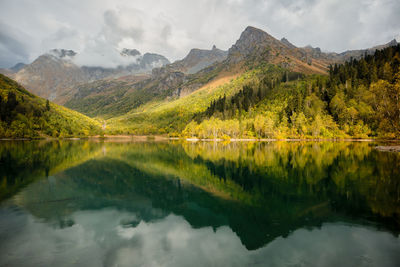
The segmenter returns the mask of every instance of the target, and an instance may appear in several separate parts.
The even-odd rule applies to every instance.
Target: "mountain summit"
[[[139,56],[142,54],[136,49],[131,49],[123,48],[121,52],[119,53],[123,56]]]
[[[48,54],[56,57],[62,59],[69,59],[73,58],[73,57],[78,54],[76,52],[72,50],[60,49],[53,49],[49,51]]]
[[[221,62],[226,59],[228,52],[217,48],[214,44],[211,49],[212,50],[194,48],[190,50],[190,51],[186,57],[169,65],[170,68],[176,71],[179,71],[188,74],[193,74],[217,62]]]
[[[234,45],[228,50],[228,63],[232,65],[240,64],[255,65],[262,63],[267,63],[276,64],[294,71],[308,73],[325,73],[328,65],[333,62],[332,61],[319,57],[314,56],[315,53],[302,48],[297,47],[292,44],[285,38],[280,41],[269,34],[257,28],[248,25]]]

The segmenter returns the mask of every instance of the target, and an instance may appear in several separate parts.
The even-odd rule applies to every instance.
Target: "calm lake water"
[[[400,153],[380,152],[374,149],[375,144],[364,142],[293,142],[251,143],[214,143],[134,142],[130,143],[75,141],[35,142],[0,142],[0,266],[358,266],[400,266]]]

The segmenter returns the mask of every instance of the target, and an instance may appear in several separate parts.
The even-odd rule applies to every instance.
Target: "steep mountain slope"
[[[211,65],[216,62],[220,62],[226,59],[228,52],[219,49],[214,45],[211,50],[205,50],[196,48],[191,50],[187,56],[184,59],[177,61],[170,65],[173,69],[182,72],[186,74],[193,74]]]
[[[22,84],[33,93],[45,98],[55,101],[57,103],[63,103],[65,100],[63,96],[67,95],[76,85],[110,77],[114,78],[139,73],[150,73],[153,68],[164,66],[170,62],[163,56],[157,54],[147,53],[142,56],[139,51],[135,50],[125,49],[121,52],[121,56],[127,61],[132,63],[125,66],[119,66],[115,68],[109,68],[86,66],[81,67],[73,63],[77,53],[71,50],[57,49],[53,49],[47,53],[38,57],[35,61],[30,64],[23,66],[19,65],[16,69],[21,68],[14,74],[7,72],[4,73]]]
[[[106,118],[116,115],[121,115],[131,110],[135,106],[141,105],[146,97],[150,97],[150,95],[140,94],[140,88],[144,81],[148,79],[150,75],[132,75],[118,78],[119,79],[112,79],[100,80],[89,83],[82,84],[75,87],[72,95],[66,95],[64,106],[78,111],[93,117],[98,116]]]
[[[219,78],[192,93],[179,99],[150,102],[122,116],[107,120],[107,130],[111,133],[156,134],[165,133],[176,136],[185,128],[183,135],[204,138],[218,138],[238,137],[253,138],[257,137],[272,138],[343,138],[348,137],[365,138],[371,136],[398,138],[400,134],[399,108],[400,90],[400,45],[376,51],[374,55],[337,65],[330,69],[329,75],[306,75],[283,68],[274,64],[265,64],[244,73],[234,79],[226,81],[217,86],[212,86]]]
[[[276,64],[294,71],[305,73],[326,73],[327,66],[333,62],[324,57],[316,57],[305,49],[296,47],[288,42],[285,38],[283,42],[276,39],[267,33],[259,29],[249,26],[244,31],[234,45],[229,49],[228,54],[227,62],[229,65],[236,64],[243,62],[248,66],[252,67],[262,63],[269,63]]]
[[[100,123],[77,112],[49,102],[30,93],[17,83],[3,75],[0,74],[0,138],[34,138],[51,136],[52,137],[62,137],[83,136],[96,135],[101,133],[101,128]]]
[[[152,69],[151,75],[130,75],[113,79],[117,73],[122,74],[137,73],[135,68],[150,69],[158,62],[165,63],[161,57],[153,54],[145,54],[142,58],[139,51],[132,49],[125,49],[121,52],[122,56],[135,58],[136,65],[114,69],[82,67],[84,79],[99,80],[95,82],[73,82],[71,87],[58,94],[56,100],[68,107],[94,117],[98,116],[107,119],[122,115],[121,119],[113,120],[130,124],[130,117],[145,110],[149,111],[156,106],[169,106],[178,99],[187,97],[200,88],[205,88],[209,84],[213,84],[257,70],[269,69],[271,65],[275,65],[279,70],[279,76],[274,82],[281,80],[287,82],[292,77],[301,78],[298,73],[307,74],[319,74],[326,75],[330,64],[344,61],[351,55],[361,55],[365,50],[345,52],[341,54],[333,53],[323,53],[320,48],[307,47],[299,48],[292,44],[286,39],[278,40],[262,30],[249,26],[242,33],[234,45],[226,52],[214,47],[210,50],[192,49],[184,59],[161,67]],[[235,95],[241,88],[229,92]],[[217,87],[209,86],[207,87],[217,91]],[[63,64],[67,65],[68,61],[63,59]],[[393,45],[395,41],[384,46]],[[189,106],[189,114],[193,111]],[[122,123],[118,123],[118,127],[122,127]],[[260,82],[258,77],[255,82]],[[79,77],[79,74],[71,76]],[[68,71],[73,71],[73,67]],[[191,103],[196,104],[195,100]],[[171,128],[176,129],[175,125]]]
[[[85,74],[81,69],[71,61],[75,54],[72,50],[52,50],[51,52],[40,56],[30,64],[29,64],[24,67],[14,75],[12,77],[24,86],[31,92],[37,95],[48,99],[53,100],[62,92],[67,88],[73,85],[81,82],[85,82],[88,80]]]
[[[392,139],[400,137],[400,110],[399,106],[400,92],[400,45],[388,47],[382,50],[377,50],[374,55],[368,55],[358,60],[354,59],[343,64],[336,64],[330,68],[329,76],[315,75],[299,76],[294,73],[283,72],[280,80],[267,75],[258,81],[253,78],[253,82],[245,86],[236,94],[211,101],[207,108],[193,116],[192,122],[188,124],[183,134],[187,136],[196,136],[202,138],[254,137],[263,138],[341,138],[345,137],[366,138],[373,136]]]
[[[128,87],[115,86],[115,82],[109,81],[102,82],[102,87],[115,97],[105,101],[100,97],[89,94],[83,97],[79,90],[90,91],[90,85],[77,87],[77,93],[69,98],[65,105],[91,116],[102,116],[107,118],[123,114],[149,101],[157,101],[170,100],[188,95],[200,88],[209,82],[237,75],[263,64],[275,64],[293,71],[300,71],[306,73],[326,73],[327,67],[332,61],[322,58],[315,57],[304,49],[291,46],[274,38],[262,30],[251,27],[247,27],[238,40],[227,52],[220,50],[215,47],[209,50],[192,49],[184,59],[162,67],[153,69],[151,77],[144,81]],[[102,110],[98,108],[106,103],[107,107]]]
[[[279,67],[271,65],[262,71],[258,70],[252,70],[239,75],[236,74],[215,79],[189,94],[177,99],[152,101],[139,107],[124,115],[107,120],[106,132],[113,134],[129,133],[132,134],[169,134],[175,136],[181,132],[197,112],[204,111],[211,102],[224,96],[234,95],[246,85],[255,81],[266,75],[274,76],[283,70]]]
[[[213,72],[211,65],[221,62],[226,58],[227,52],[218,49],[214,46],[211,50],[192,49],[184,59],[165,66],[160,68],[154,68],[151,76],[140,75],[119,77],[118,79],[107,79],[79,85],[72,90],[73,94],[69,94],[64,97],[65,102],[61,102],[67,107],[71,108],[90,116],[101,116],[105,118],[122,115],[139,106],[152,100],[163,100],[166,98],[174,98],[183,96],[197,89],[205,83],[215,77],[219,70]],[[199,72],[195,74],[189,73],[203,67],[210,68],[203,72]]]

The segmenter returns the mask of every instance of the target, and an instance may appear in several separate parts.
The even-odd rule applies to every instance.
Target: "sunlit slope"
[[[101,126],[99,122],[77,112],[49,102],[30,93],[17,83],[1,74],[0,77],[0,95],[1,99],[0,104],[1,108],[0,127],[0,137],[13,138],[28,138],[51,137],[62,137],[85,136],[100,134],[101,130]]]
[[[229,96],[233,95],[242,89],[246,85],[259,83],[260,79],[266,75],[275,75],[282,72],[282,68],[271,65],[265,67],[256,69],[240,74],[224,76],[213,80],[192,93],[183,97],[171,101],[167,100],[151,102],[140,107],[122,116],[114,118],[108,120],[106,131],[113,134],[118,133],[141,134],[161,134],[168,133],[172,135],[180,133],[193,117],[194,113],[205,111],[212,101],[220,98],[224,96]]]

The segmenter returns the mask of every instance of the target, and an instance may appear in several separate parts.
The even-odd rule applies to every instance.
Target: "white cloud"
[[[193,1],[177,0],[162,1],[152,0],[141,1],[137,0],[86,0],[70,0],[60,1],[40,0],[36,1],[24,0],[2,0],[0,4],[0,33],[5,34],[11,27],[29,37],[22,40],[21,46],[26,47],[26,53],[12,51],[6,41],[0,40],[0,51],[8,55],[0,57],[0,67],[7,65],[12,61],[31,61],[39,55],[53,48],[66,48],[89,54],[81,56],[82,63],[106,65],[112,65],[119,61],[115,52],[123,48],[135,48],[143,52],[152,52],[161,54],[173,61],[184,57],[191,48],[209,48],[214,44],[223,49],[228,49],[237,39],[246,26],[251,25],[261,28],[278,38],[285,37],[298,46],[312,45],[327,50],[340,52],[349,49],[364,48],[387,42],[400,34],[400,24],[398,17],[400,10],[400,2],[396,0],[370,0],[366,1],[328,0],[324,1],[308,0],[270,0],[266,1],[214,0]]]
[[[50,223],[43,222],[26,213],[1,211],[0,218],[8,217],[4,220],[0,220],[0,234],[2,238],[0,266],[68,266],[72,265],[83,266],[255,266],[330,266],[396,266],[399,256],[400,238],[385,232],[380,232],[369,228],[337,224],[324,224],[318,229],[309,230],[303,229],[296,230],[286,238],[279,237],[259,249],[249,251],[241,242],[238,236],[227,226],[218,227],[215,231],[212,227],[194,228],[182,217],[171,214],[164,218],[149,222],[140,221],[135,213],[110,209],[81,211],[70,214],[70,219],[75,223],[71,226],[64,228],[55,227]],[[126,222],[140,222],[136,227],[121,226]]]

